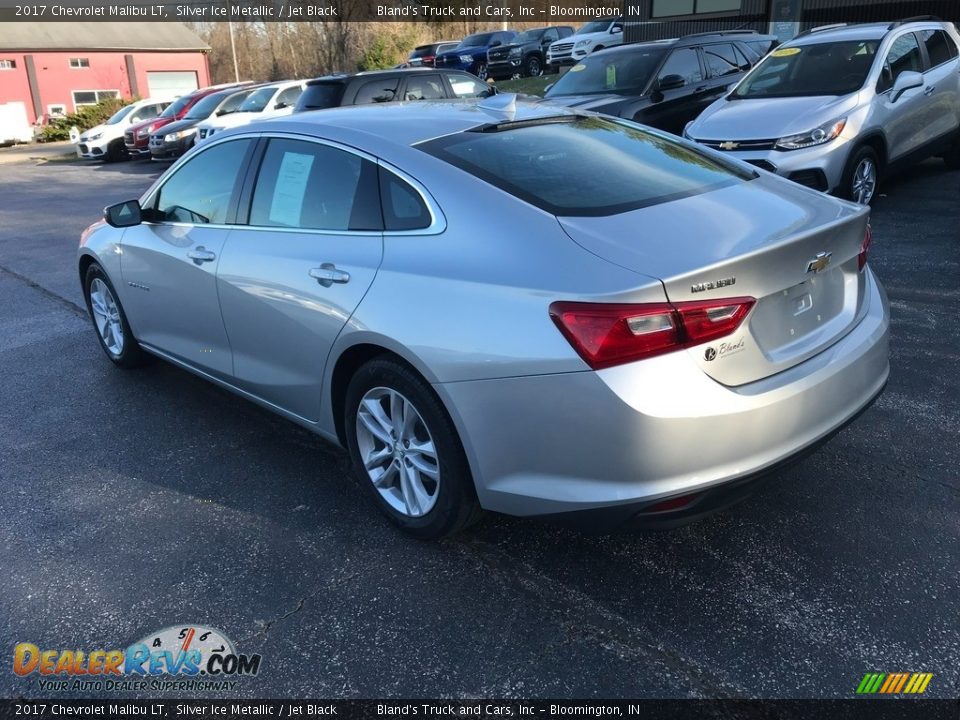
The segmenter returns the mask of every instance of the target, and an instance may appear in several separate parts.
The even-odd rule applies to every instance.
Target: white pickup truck
[[[33,139],[33,129],[29,122],[25,105],[21,102],[0,103],[0,147],[21,143],[27,143]]]

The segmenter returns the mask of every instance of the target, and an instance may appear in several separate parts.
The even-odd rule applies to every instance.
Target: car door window
[[[703,47],[704,56],[712,77],[720,77],[737,74],[746,71],[750,66],[744,57],[738,54],[734,45],[727,43],[708,45]]]
[[[396,97],[396,93],[399,81],[399,78],[386,78],[379,80],[373,80],[365,83],[358,88],[354,102],[356,105],[388,102],[393,101]]]
[[[195,155],[174,172],[164,183],[157,194],[151,218],[158,222],[180,222],[194,224],[222,224],[226,222],[231,199],[239,183],[240,171],[252,141],[248,139],[239,139],[215,145]]]
[[[908,33],[895,40],[885,60],[878,86],[878,92],[883,92],[893,87],[898,76],[903,72],[908,71],[923,72],[921,52],[916,37],[913,33]]]
[[[926,47],[930,68],[936,67],[952,59],[957,57],[958,52],[956,46],[944,31],[938,30],[927,30],[920,33],[921,39]]]
[[[444,99],[446,96],[440,76],[435,75],[412,77],[408,78],[404,92],[404,99],[410,101],[421,100]]]
[[[311,229],[337,231],[382,229],[382,223],[376,164],[353,153],[326,145],[304,141],[274,138],[269,141],[258,175],[250,209],[249,224],[254,226]]]
[[[280,109],[294,106],[302,92],[302,88],[299,86],[294,86],[281,91],[274,103],[274,109]]]
[[[490,91],[489,86],[483,82],[466,74],[458,73],[454,74],[452,73],[447,76],[454,96],[458,98],[465,98],[486,97]]]
[[[682,48],[673,51],[665,62],[658,75],[658,81],[670,75],[679,75],[684,78],[687,84],[703,81],[703,76],[696,50],[692,48]]]
[[[390,171],[380,167],[380,190],[383,209],[384,224],[386,231],[401,231],[428,228],[432,221],[431,214],[419,193],[405,181]]]
[[[553,28],[548,28],[544,33],[541,39],[541,44],[548,44],[558,39],[559,39],[557,30]]]
[[[240,105],[246,98],[248,94],[246,93],[239,93],[228,98],[223,104],[218,111],[218,114],[228,114],[236,111]]]

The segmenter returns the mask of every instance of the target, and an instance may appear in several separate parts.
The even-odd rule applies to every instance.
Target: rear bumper
[[[436,386],[458,427],[473,474],[482,507],[522,517],[603,509],[623,518],[635,515],[645,506],[681,495],[710,491],[770,471],[843,427],[879,394],[889,375],[888,341],[889,310],[884,291],[871,275],[868,284],[868,307],[862,321],[835,344],[807,361],[770,377],[738,387],[725,387],[704,374],[688,352],[678,352],[600,371],[441,384]]]

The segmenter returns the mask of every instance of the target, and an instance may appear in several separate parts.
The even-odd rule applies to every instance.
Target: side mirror
[[[496,47],[502,45],[502,42],[498,40],[491,43],[490,47]]]
[[[142,210],[137,199],[126,201],[109,206],[104,209],[103,214],[104,219],[110,226],[118,228],[132,227],[141,224],[142,220]]]
[[[287,107],[288,107],[288,103],[280,101],[282,102],[278,102],[274,105],[274,109],[283,109]]]
[[[486,93],[486,97],[490,97],[498,94],[499,92],[498,88],[494,84],[490,84]]]
[[[680,74],[671,74],[665,76],[658,81],[656,85],[656,89],[662,92],[683,87],[686,83],[685,79]]]
[[[895,81],[891,92],[890,101],[892,103],[897,101],[903,93],[910,89],[922,86],[924,82],[922,74],[914,71],[902,71]]]
[[[623,28],[620,26],[614,26],[609,30],[610,34],[619,34],[623,32]]]

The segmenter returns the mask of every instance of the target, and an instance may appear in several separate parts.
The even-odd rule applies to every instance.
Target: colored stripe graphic
[[[933,673],[866,673],[856,689],[856,694],[897,694],[901,693],[910,694],[923,694],[933,677]]]

